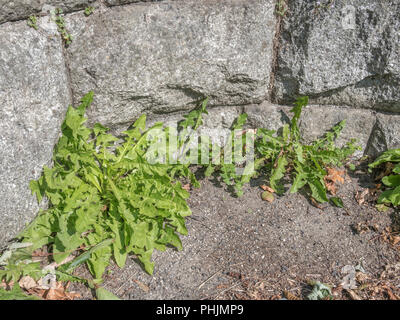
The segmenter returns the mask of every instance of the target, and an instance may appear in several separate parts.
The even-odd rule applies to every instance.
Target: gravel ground
[[[237,199],[215,180],[201,179],[201,189],[192,189],[189,201],[193,214],[187,221],[189,235],[182,238],[183,250],[179,252],[171,248],[165,252],[154,252],[155,269],[153,276],[146,274],[134,258],[129,258],[125,268],[121,270],[114,265],[110,267],[104,283],[105,287],[123,299],[277,299],[286,290],[303,299],[311,291],[306,281],[313,280],[338,286],[344,276],[341,272],[342,266],[362,264],[368,277],[377,283],[381,283],[380,276],[387,266],[399,263],[400,250],[382,239],[380,235],[386,227],[393,226],[396,213],[391,209],[384,213],[378,212],[372,204],[359,205],[355,198],[356,192],[374,185],[367,174],[352,173],[340,187],[338,194],[343,200],[345,208],[337,208],[327,204],[321,209],[316,207],[302,194],[287,194],[277,198],[271,203],[261,200],[261,180],[255,181],[245,188],[244,196]],[[399,290],[400,269],[389,282]],[[93,298],[88,290],[75,285],[85,298]],[[374,297],[360,293],[362,298],[388,298],[384,295]],[[82,268],[77,271],[84,276],[88,276],[88,271]],[[340,294],[338,298],[350,298],[345,294]],[[359,232],[360,226],[364,226],[365,232]]]

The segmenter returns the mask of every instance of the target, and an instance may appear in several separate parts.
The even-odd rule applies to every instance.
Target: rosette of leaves
[[[226,184],[234,187],[235,193],[240,197],[243,193],[243,186],[262,171],[266,172],[269,177],[269,183],[272,189],[278,194],[283,194],[284,190],[283,183],[284,178],[288,177],[292,180],[291,193],[297,192],[306,187],[312,198],[321,203],[329,201],[323,177],[327,176],[326,167],[331,166],[340,167],[359,147],[355,145],[355,139],[350,140],[344,147],[335,147],[335,141],[345,126],[345,119],[334,126],[324,137],[309,144],[304,143],[299,130],[298,123],[302,110],[308,103],[308,97],[300,97],[291,111],[294,113],[290,123],[283,126],[280,136],[276,131],[260,128],[256,130],[244,130],[243,133],[250,134],[255,141],[254,159],[246,162],[242,171],[238,173],[236,164],[232,163],[225,164],[223,160],[224,156],[224,150],[220,150],[221,164],[213,165],[210,157],[210,164],[206,166],[206,177],[216,172]],[[242,129],[247,119],[247,114],[241,114],[232,126],[232,136],[229,142],[235,141],[234,136],[235,130]],[[246,148],[246,135],[242,134],[242,143],[231,145],[233,152],[238,152],[237,148]],[[333,197],[332,201],[335,205],[342,206],[340,198]]]
[[[373,163],[369,164],[370,170],[377,168],[384,164],[392,164],[391,169],[389,174],[382,178],[382,182],[385,186],[386,190],[379,196],[378,201],[379,204],[391,204],[394,206],[400,206],[400,149],[393,149],[385,152],[380,155]]]
[[[121,139],[109,133],[109,129],[100,124],[95,124],[92,129],[86,126],[85,110],[92,104],[93,92],[89,92],[83,99],[77,108],[69,106],[62,128],[62,135],[54,149],[52,168],[44,166],[42,175],[37,181],[31,181],[30,186],[39,203],[46,197],[49,202],[49,209],[40,212],[36,218],[19,236],[22,241],[31,243],[30,252],[47,245],[56,264],[62,264],[56,271],[63,278],[68,277],[79,264],[86,263],[96,282],[100,282],[105,269],[113,258],[119,267],[124,267],[128,254],[134,254],[148,273],[152,274],[154,266],[151,258],[154,248],[163,251],[170,245],[180,250],[182,246],[179,234],[186,235],[185,218],[192,213],[186,202],[189,194],[177,179],[184,176],[191,179],[193,185],[199,185],[188,164],[176,163],[153,163],[148,161],[148,153],[150,149],[160,152],[169,144],[161,143],[172,138],[172,132],[160,122],[146,130],[146,116],[142,115],[124,135]],[[205,111],[205,103],[202,108],[188,117],[182,127],[187,128],[192,126],[197,127],[201,124],[201,116]],[[62,265],[63,260],[72,254],[77,257],[71,262]],[[174,149],[185,146],[185,141],[179,140]]]
[[[289,124],[284,125],[281,136],[274,131],[263,129],[257,129],[257,138],[255,146],[257,155],[264,163],[264,167],[269,174],[269,184],[278,195],[284,193],[283,180],[286,176],[292,181],[292,185],[290,189],[290,193],[294,193],[303,188],[307,188],[308,192],[312,198],[321,203],[328,202],[327,191],[324,182],[324,177],[327,175],[326,166],[342,166],[344,161],[351,156],[357,148],[354,138],[342,148],[335,146],[335,140],[339,136],[345,125],[345,120],[334,126],[324,137],[309,144],[303,143],[298,125],[298,121],[300,117],[303,107],[307,106],[308,102],[308,97],[299,97],[291,111],[294,114]]]

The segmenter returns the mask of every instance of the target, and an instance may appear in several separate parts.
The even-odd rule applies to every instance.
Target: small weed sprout
[[[276,5],[276,13],[282,17],[287,13],[288,8],[285,0],[279,0],[277,4]]]
[[[94,12],[94,8],[91,6],[89,6],[85,8],[84,12],[85,16],[89,16]]]
[[[27,21],[27,25],[30,27],[36,29],[34,30],[38,30],[37,21],[37,17],[35,15],[31,15],[31,17],[30,15]]]
[[[61,8],[57,8],[55,11],[55,23],[57,24],[58,28],[58,30],[65,44],[68,45],[72,43],[72,38],[71,34],[67,31],[65,24],[65,20],[63,16],[62,17],[63,11]]]

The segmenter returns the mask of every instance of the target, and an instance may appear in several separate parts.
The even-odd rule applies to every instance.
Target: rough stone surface
[[[203,114],[203,125],[199,128],[205,128],[216,129],[220,128],[225,129],[229,129],[232,125],[235,120],[241,113],[243,108],[236,106],[232,106],[228,108],[224,107],[216,107],[207,109],[207,114]],[[159,121],[164,123],[166,125],[175,125],[180,121],[184,119],[182,113],[173,113],[175,114],[156,115],[147,120],[147,125],[150,126]],[[125,130],[125,128],[122,129]]]
[[[307,1],[289,0],[289,13],[283,20],[283,24],[278,62],[278,71],[276,75],[275,91],[277,100],[281,102],[292,102],[295,95],[310,95],[312,104],[320,104],[347,105],[356,107],[371,108],[394,112],[400,111],[400,46],[400,2],[396,0],[380,1],[371,0],[359,1],[354,0],[320,1]],[[354,7],[354,12],[344,9],[350,5]]]
[[[276,131],[280,129],[285,123],[289,123],[291,118],[290,112],[291,108],[287,106],[281,106],[270,103],[266,101],[261,104],[257,105],[244,106],[244,112],[248,114],[247,126],[254,128],[263,128]]]
[[[95,0],[45,0],[44,3],[45,5],[57,8],[61,8],[64,12],[70,12],[84,9],[90,5],[97,1]]]
[[[86,19],[79,14],[68,16],[68,28],[75,39],[68,49],[74,98],[77,100],[92,88],[96,93],[93,106],[89,113],[89,119],[111,125],[129,123],[142,112],[158,114],[191,109],[198,100],[209,97],[211,106],[226,105],[240,105],[263,102],[267,94],[269,82],[275,21],[274,12],[274,0],[226,0],[222,1],[197,1],[142,3],[129,6],[115,7],[97,12]]]
[[[38,208],[36,201],[29,189],[29,181],[38,178],[44,164],[48,165],[51,159],[53,147],[58,137],[60,124],[64,117],[66,108],[70,100],[66,77],[64,68],[65,64],[62,53],[62,44],[60,38],[54,34],[48,33],[43,29],[38,32],[22,22],[0,25],[0,168],[0,244],[14,236],[27,223],[37,214]]]
[[[65,13],[70,12],[78,10],[81,10],[97,1],[95,0],[16,0],[12,1],[8,0],[0,0],[0,24],[8,21],[12,21],[24,19],[28,18],[31,14],[37,14],[44,10],[45,14],[49,8],[61,8]]]
[[[17,20],[26,18],[30,15],[35,13],[40,12],[42,6],[43,0],[16,0],[12,1],[8,0],[0,0],[0,24],[9,21]]]
[[[106,5],[111,6],[121,5],[133,3],[142,2],[157,2],[166,1],[164,0],[105,0]],[[171,1],[177,1],[175,0],[168,0]]]
[[[346,124],[339,137],[336,141],[337,146],[343,146],[352,139],[357,139],[357,143],[362,149],[354,153],[354,157],[362,156],[367,144],[373,127],[376,121],[376,116],[373,111],[367,110],[363,110],[345,107],[329,106],[315,106],[311,105],[303,109],[303,111],[299,123],[299,127],[306,142],[311,142],[321,137],[335,125],[341,121],[346,119]]]
[[[365,153],[373,157],[377,157],[380,153],[390,149],[400,148],[400,114],[396,115],[392,114],[377,114],[377,120],[375,124]]]

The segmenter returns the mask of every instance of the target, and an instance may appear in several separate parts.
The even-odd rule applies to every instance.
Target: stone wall
[[[400,146],[400,2],[396,0],[336,0],[314,1],[287,0],[287,12],[283,17],[275,12],[278,0],[100,0],[0,0],[0,199],[0,244],[15,235],[39,210],[29,188],[29,181],[40,176],[43,165],[51,165],[52,149],[59,136],[59,128],[69,104],[75,103],[90,90],[95,90],[95,100],[88,114],[90,123],[100,122],[118,130],[129,125],[142,113],[148,114],[151,120],[177,119],[181,113],[191,109],[202,99],[209,97],[210,116],[206,119],[206,126],[228,127],[241,111],[248,112],[250,125],[278,129],[290,117],[289,106],[297,95],[309,95],[311,104],[301,116],[301,129],[307,139],[315,138],[342,119],[347,119],[347,126],[339,143],[353,137],[358,138],[365,154],[375,156],[386,149]],[[74,39],[68,47],[63,43],[51,13],[54,8],[63,8],[66,28]],[[38,30],[27,26],[27,18],[34,13],[38,18]],[[87,17],[83,10],[90,5],[94,7],[94,13]]]

